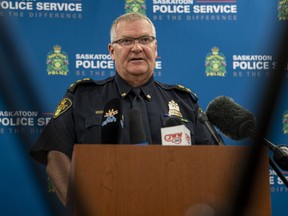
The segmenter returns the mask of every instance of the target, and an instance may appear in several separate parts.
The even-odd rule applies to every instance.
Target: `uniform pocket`
[[[93,117],[89,117],[86,119],[85,120],[85,128],[87,129],[94,126],[101,126],[102,124],[102,115],[94,115]]]

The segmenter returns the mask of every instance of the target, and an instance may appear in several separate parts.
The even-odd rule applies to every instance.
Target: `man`
[[[207,130],[197,120],[197,114],[198,110],[197,97],[188,89],[182,86],[162,84],[155,81],[153,76],[155,61],[157,54],[157,48],[156,33],[154,25],[147,17],[137,13],[131,13],[120,16],[113,22],[110,33],[111,37],[111,42],[108,47],[111,56],[114,61],[117,72],[115,76],[99,81],[94,81],[90,79],[85,79],[72,85],[67,91],[64,97],[57,107],[53,117],[44,130],[31,152],[31,155],[38,161],[46,165],[47,172],[54,185],[57,194],[64,206],[66,205],[66,196],[67,192],[68,178],[70,171],[70,162],[73,151],[73,145],[76,143],[101,143],[101,124],[103,112],[106,103],[115,98],[120,98],[124,119],[123,127],[121,130],[121,136],[118,143],[131,143],[129,136],[129,110],[134,107],[135,98],[139,97],[142,105],[147,111],[142,111],[142,115],[145,131],[145,135],[149,144],[161,144],[161,127],[165,126],[165,121],[171,116],[181,119],[190,130],[193,144],[213,144],[212,139]]]

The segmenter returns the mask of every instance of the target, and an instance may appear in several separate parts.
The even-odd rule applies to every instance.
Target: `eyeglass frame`
[[[149,44],[153,42],[155,39],[156,41],[156,37],[152,36],[141,36],[137,38],[129,37],[125,37],[114,41],[110,44],[114,44],[116,43],[120,45],[128,47],[133,45],[136,43],[136,39],[140,45],[144,45],[144,46]],[[139,39],[141,39],[142,38],[150,38],[152,39],[149,43],[145,44],[140,43]],[[133,40],[133,43],[132,43],[128,45],[128,44],[126,45],[122,44],[123,40],[126,40],[124,39],[129,39]]]

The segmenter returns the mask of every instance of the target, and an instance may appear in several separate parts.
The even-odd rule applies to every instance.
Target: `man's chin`
[[[147,68],[132,68],[128,71],[131,75],[136,75],[134,76],[140,75],[138,76],[144,75],[150,72],[147,71]]]

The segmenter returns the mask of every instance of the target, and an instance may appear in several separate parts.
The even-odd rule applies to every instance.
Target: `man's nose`
[[[132,46],[131,50],[135,51],[139,50],[142,50],[142,47],[138,40],[135,40],[133,45]]]

